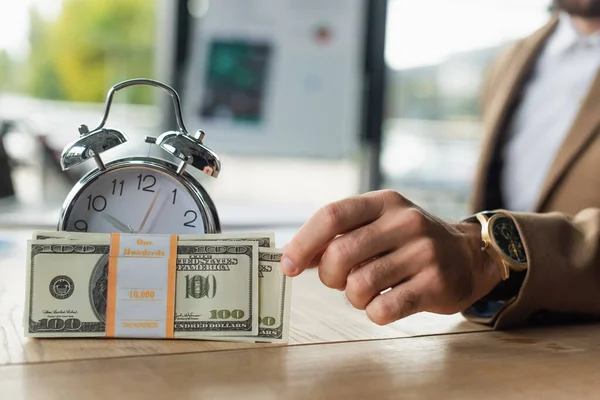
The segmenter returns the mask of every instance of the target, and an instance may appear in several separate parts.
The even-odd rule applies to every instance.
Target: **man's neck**
[[[583,35],[590,35],[599,31],[600,31],[600,17],[596,18],[587,18],[576,16],[571,16],[571,18],[573,25],[578,32]]]

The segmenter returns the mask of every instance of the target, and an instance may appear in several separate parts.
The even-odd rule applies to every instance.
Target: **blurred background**
[[[261,225],[299,226],[317,208],[330,201],[374,189],[393,188],[442,218],[465,217],[480,143],[478,93],[487,66],[504,46],[542,26],[550,16],[548,0],[82,0],[0,0],[0,226],[45,226],[55,230],[61,205],[70,189],[94,164],[63,173],[58,162],[64,145],[77,138],[78,125],[97,126],[103,114],[105,97],[111,86],[123,80],[140,77],[156,79],[175,87],[184,105],[184,119],[189,131],[205,130],[205,144],[221,156],[223,168],[219,179],[198,176],[217,205],[224,229]],[[118,92],[107,124],[129,134],[130,142],[104,154],[105,162],[119,157],[162,153],[143,142],[144,135],[157,135],[176,126],[170,98],[161,91],[135,87]]]

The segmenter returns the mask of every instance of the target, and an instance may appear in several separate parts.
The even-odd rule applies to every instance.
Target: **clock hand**
[[[156,215],[161,215],[163,210],[168,203],[167,199],[163,199],[166,200],[161,202],[157,207]],[[148,230],[149,232],[153,232],[154,226],[157,222],[160,219],[156,217],[149,222],[148,226]]]
[[[161,191],[159,188],[153,199],[145,215],[140,227],[139,228],[135,233],[140,233],[144,226],[156,202]]]
[[[110,215],[105,213],[101,213],[102,218],[103,218],[109,222],[112,226],[118,229],[123,232],[126,232],[133,233],[132,228],[128,225],[126,225],[122,223]]]

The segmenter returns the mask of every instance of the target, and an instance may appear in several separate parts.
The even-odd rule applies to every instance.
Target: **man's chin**
[[[586,18],[600,18],[600,0],[556,0],[558,8],[566,12],[571,15]]]

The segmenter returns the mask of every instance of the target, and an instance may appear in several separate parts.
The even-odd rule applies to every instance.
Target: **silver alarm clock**
[[[160,82],[147,79],[133,79],[119,83],[111,88],[107,96],[104,115],[98,127],[90,131],[84,124],[79,127],[80,138],[65,147],[61,157],[62,170],[66,170],[91,159],[96,162],[97,167],[85,175],[72,189],[63,203],[57,230],[108,233],[113,232],[179,234],[220,233],[220,225],[217,211],[210,197],[202,186],[186,169],[192,167],[216,178],[220,172],[221,164],[217,155],[203,144],[204,132],[198,131],[193,136],[188,133],[183,122],[179,97],[175,90]],[[145,141],[160,148],[180,160],[178,165],[156,157],[133,157],[120,159],[104,164],[101,158],[101,153],[127,142],[125,134],[115,129],[105,127],[114,94],[119,90],[134,85],[147,85],[163,89],[172,96],[178,130],[166,132],[157,137],[146,137]]]

